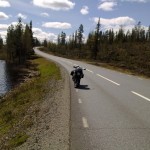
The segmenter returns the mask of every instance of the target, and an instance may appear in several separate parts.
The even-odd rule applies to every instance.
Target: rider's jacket
[[[81,78],[85,77],[84,76],[82,69],[83,68],[76,68],[76,69],[71,71],[70,75],[74,76],[72,77],[77,77],[77,76]]]

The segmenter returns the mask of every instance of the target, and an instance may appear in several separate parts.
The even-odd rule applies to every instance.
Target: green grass
[[[102,63],[96,62],[92,61],[94,62],[90,61],[92,62],[88,61],[84,61],[90,64],[102,67],[113,70],[128,74],[133,75],[139,76],[145,78],[150,78],[149,74],[148,76],[149,73],[148,72],[146,76],[146,74],[139,73],[139,72],[135,70],[129,69],[125,66],[123,64],[123,66],[119,64],[111,63]]]
[[[21,144],[27,140],[28,136],[26,133],[27,128],[32,126],[34,124],[33,123],[30,117],[23,119],[26,115],[27,111],[33,104],[42,102],[43,99],[46,93],[50,91],[49,89],[47,90],[45,85],[47,84],[49,80],[55,80],[56,82],[61,79],[61,74],[58,66],[54,63],[49,61],[42,58],[38,58],[31,61],[31,65],[34,70],[38,70],[40,72],[40,76],[39,77],[35,77],[30,80],[29,81],[22,84],[16,88],[9,94],[6,97],[1,103],[0,101],[0,144],[3,144],[2,139],[2,138],[9,137],[8,140],[5,141],[7,146],[7,148],[12,148],[17,146]],[[10,133],[14,132],[15,128],[19,123],[19,127],[17,129],[16,135],[12,135],[14,136],[12,138]],[[38,113],[39,109],[34,109],[33,112],[34,114]]]
[[[27,140],[29,136],[25,133],[20,133],[18,134],[9,141],[10,148],[11,147],[16,147],[24,143],[25,141],[26,143],[26,139]]]
[[[33,63],[37,63],[38,65],[38,70],[39,68],[41,75],[41,79],[43,79],[41,80],[46,79],[53,76],[56,80],[57,80],[61,79],[60,72],[59,73],[59,68],[55,66],[57,65],[53,63],[50,64],[49,61],[47,61],[41,58],[38,59],[33,61],[35,62]]]

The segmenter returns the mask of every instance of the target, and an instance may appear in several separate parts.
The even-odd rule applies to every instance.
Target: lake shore
[[[64,69],[57,65],[52,62],[39,58],[34,60],[33,59],[34,67],[38,68],[40,75],[35,77],[34,76],[23,82],[8,94],[0,104],[0,121],[1,125],[0,132],[0,149],[28,149],[33,148],[35,149],[40,147],[42,149],[53,149],[55,148],[60,149],[60,148],[65,150],[69,149],[69,132],[70,110],[70,100],[69,83],[69,79]]]

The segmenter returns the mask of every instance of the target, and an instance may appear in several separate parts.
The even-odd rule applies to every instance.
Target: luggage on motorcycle
[[[82,68],[78,66],[79,67],[75,67],[74,66],[75,70],[71,71],[70,75],[72,75],[72,79],[74,82],[74,87],[77,88],[80,86],[80,82],[81,78],[83,78],[84,77],[83,70],[87,70],[83,68]]]
[[[72,75],[73,77],[74,71],[71,71],[70,75]]]

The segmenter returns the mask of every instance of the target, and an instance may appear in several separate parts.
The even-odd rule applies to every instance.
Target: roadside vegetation
[[[0,35],[0,59],[6,60],[7,63],[11,64],[13,70],[17,70],[17,74],[20,73],[21,79],[19,84],[13,89],[5,95],[0,97],[0,149],[12,149],[20,145],[25,142],[28,138],[27,130],[33,125],[33,116],[36,116],[38,114],[39,108],[37,107],[39,103],[41,103],[44,98],[47,94],[54,93],[56,89],[49,89],[53,84],[57,83],[57,81],[61,79],[61,74],[58,66],[54,63],[44,59],[38,57],[34,55],[33,47],[38,46],[40,42],[35,38],[33,37],[32,26],[32,21],[28,24],[22,23],[22,19],[19,17],[17,25],[10,25],[7,30],[6,42],[5,43]]]
[[[66,57],[74,59],[78,59],[87,61],[93,63],[91,64],[101,65],[105,67],[106,66],[110,68],[115,68],[121,70],[125,70],[132,73],[133,74],[142,75],[148,77],[150,77],[150,25],[147,30],[142,26],[141,22],[138,22],[132,30],[125,32],[123,26],[120,26],[120,30],[116,32],[112,29],[104,31],[101,30],[100,18],[99,20],[94,31],[90,32],[86,41],[84,41],[83,35],[84,31],[82,23],[77,30],[73,34],[69,36],[69,41],[66,40],[67,35],[63,32],[58,35],[58,39],[57,43],[54,43],[46,40],[41,44],[45,47],[41,49],[59,56]]]
[[[55,63],[49,61],[42,58],[33,58],[35,59],[29,61],[26,69],[31,73],[34,74],[32,77],[28,77],[24,83],[22,83],[10,92],[2,99],[0,101],[0,149],[12,149],[20,145],[26,141],[28,139],[29,135],[27,135],[27,131],[33,124],[32,116],[37,115],[39,110],[38,109],[38,108],[34,106],[40,104],[48,92],[54,92],[54,89],[48,89],[48,84],[50,84],[50,81],[56,82],[61,79],[61,76],[59,68]]]
[[[24,64],[30,57],[34,53],[33,48],[35,46],[44,46],[43,50],[54,55],[65,57],[73,59],[78,59],[82,60],[98,65],[106,67],[129,72],[132,74],[141,75],[146,77],[150,77],[150,25],[147,29],[143,27],[141,22],[139,21],[132,30],[125,31],[123,24],[117,32],[112,29],[108,30],[102,30],[101,25],[100,18],[94,30],[89,33],[86,41],[84,38],[84,26],[81,24],[77,30],[69,36],[63,31],[59,35],[58,33],[57,43],[52,42],[45,39],[42,43],[36,38],[33,37],[32,26],[32,21],[28,24],[24,25],[19,17],[17,25],[12,25],[8,28],[7,32],[6,41],[6,45],[0,36],[0,58],[6,58],[7,62],[12,64],[19,65]]]
[[[7,58],[6,53],[6,49],[5,48],[1,48],[0,51],[0,60],[6,60],[6,56]]]

